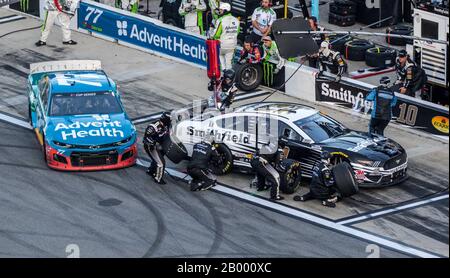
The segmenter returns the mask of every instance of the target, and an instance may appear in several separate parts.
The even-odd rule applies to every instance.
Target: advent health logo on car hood
[[[88,115],[74,116],[50,117],[46,130],[46,139],[56,141],[68,144],[87,145],[107,144],[120,141],[132,135],[135,129],[131,122],[123,114],[103,115]]]

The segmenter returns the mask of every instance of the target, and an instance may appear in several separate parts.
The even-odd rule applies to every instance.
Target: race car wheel
[[[345,44],[348,42],[353,40],[354,39],[350,36],[344,35],[333,35],[333,34],[328,36],[329,40],[331,44],[331,49],[335,51],[337,51],[341,53],[344,53],[345,49]]]
[[[217,144],[217,142],[214,146],[219,154],[219,158],[217,159],[212,161],[210,167],[211,172],[215,174],[216,175],[224,175],[230,173],[233,167],[233,157],[231,152],[227,146],[223,144]]]
[[[407,44],[413,44],[412,40],[410,39],[393,37],[389,36],[390,34],[401,35],[409,36],[413,32],[413,28],[409,26],[403,26],[399,25],[401,26],[390,27],[386,29],[386,34],[387,32],[388,36],[386,36],[386,42],[391,45],[401,46],[405,46]]]
[[[172,162],[177,164],[181,162],[182,160],[186,160],[188,157],[186,149],[183,144],[173,142],[170,136],[166,136],[162,143],[163,154],[169,158]]]
[[[330,12],[329,15],[328,22],[331,24],[344,27],[347,26],[351,26],[355,24],[355,15],[348,15],[344,16],[340,15]]]
[[[263,70],[261,64],[256,64],[246,63],[244,64],[237,64],[236,73],[236,84],[238,88],[244,91],[250,91],[255,89],[261,84],[263,77]]]
[[[352,1],[346,0],[335,0],[334,2],[330,3],[329,7],[331,12],[335,14],[346,16],[347,15],[355,15],[356,13],[356,3]]]
[[[344,197],[348,197],[356,194],[359,190],[357,183],[354,177],[353,170],[347,162],[343,162],[336,165],[332,168],[335,184],[340,194]]]
[[[365,40],[361,40],[357,39],[359,40],[354,40],[346,43],[345,46],[345,58],[349,60],[356,61],[365,61],[365,58],[366,50],[375,46],[372,42]]]
[[[280,173],[280,189],[283,193],[288,194],[292,194],[296,192],[300,186],[301,184],[301,169],[300,164],[298,161],[290,159],[285,159],[285,160],[281,162],[285,169],[286,169],[284,173]]]
[[[396,50],[391,48],[381,47],[375,47],[366,50],[365,58],[367,66],[383,68],[394,66],[395,62],[396,54]]]

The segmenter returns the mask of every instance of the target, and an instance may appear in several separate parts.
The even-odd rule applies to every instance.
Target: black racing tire
[[[170,136],[166,136],[162,142],[162,146],[163,154],[169,158],[173,163],[177,164],[184,160],[188,159],[188,154],[186,149],[182,143],[178,143],[174,142]]]
[[[404,46],[407,44],[411,44],[413,43],[411,39],[392,37],[388,35],[392,34],[399,35],[404,35],[409,36],[413,32],[413,28],[409,26],[399,25],[394,27],[390,27],[386,29],[386,34],[387,32],[388,36],[386,36],[386,43],[397,46]]]
[[[234,161],[232,153],[226,145],[221,143],[215,143],[214,146],[219,154],[220,158],[219,160],[215,160],[211,161],[210,167],[209,167],[212,173],[216,175],[223,175],[227,174],[231,172],[233,168],[233,161]]]
[[[332,169],[333,174],[336,187],[340,194],[344,197],[349,197],[359,192],[359,188],[354,176],[353,170],[350,165],[346,162],[342,162],[334,166]]]
[[[328,22],[331,24],[343,27],[355,25],[355,15],[348,15],[344,16],[340,15],[330,12],[329,15]]]
[[[334,2],[330,3],[329,7],[329,11],[332,13],[343,16],[354,15],[356,14],[356,3],[351,1],[345,0],[335,0]]]
[[[354,61],[365,61],[365,58],[366,50],[370,48],[374,47],[374,44],[367,40],[357,39],[348,42],[345,44],[345,48],[344,55],[346,59]]]
[[[296,192],[299,188],[301,185],[301,178],[302,174],[301,169],[300,162],[297,161],[292,159],[286,159],[281,162],[281,163],[287,171],[280,173],[280,191],[286,194],[292,194]]]
[[[385,68],[386,67],[391,67],[395,65],[396,57],[396,50],[391,48],[381,47],[373,47],[375,48],[370,48],[366,50],[365,59],[367,65],[373,67]]]
[[[244,91],[251,91],[257,88],[261,83],[263,79],[263,71],[262,67],[260,63],[255,64],[249,63],[243,64],[237,64],[235,69],[236,73],[236,86],[240,89]]]
[[[341,53],[344,53],[345,49],[345,44],[348,42],[353,40],[354,39],[350,36],[339,34],[333,34],[328,36],[329,41],[331,44],[331,49],[335,51],[337,51]]]

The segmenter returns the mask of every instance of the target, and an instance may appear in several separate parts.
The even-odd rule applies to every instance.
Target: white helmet
[[[330,53],[330,49],[329,47],[330,45],[328,41],[323,41],[320,46],[320,48],[319,52],[323,54],[324,56],[328,56]]]
[[[214,130],[210,129],[207,129],[205,132],[204,137],[203,135],[202,141],[207,143],[212,144],[215,140],[215,135]]]
[[[231,5],[229,3],[225,3],[224,2],[220,3],[219,9],[222,10],[223,10],[224,14],[226,12],[230,12],[231,10]]]

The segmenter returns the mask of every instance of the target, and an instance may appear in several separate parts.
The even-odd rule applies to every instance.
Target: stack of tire
[[[391,34],[394,35],[400,35],[411,36],[412,31],[413,33],[413,28],[410,26],[400,25],[392,27],[388,27],[386,30],[386,34],[388,34],[386,37],[386,42],[390,45],[400,46],[404,46],[407,44],[413,44],[413,41],[410,39],[394,37],[390,36]]]
[[[354,25],[356,17],[356,5],[353,1],[345,0],[334,0],[329,7],[329,17],[328,22],[331,24],[344,27]]]
[[[367,65],[371,67],[381,68],[385,68],[394,66],[395,65],[396,57],[396,50],[391,48],[383,47],[374,47],[366,50],[365,59]]]
[[[345,52],[345,44],[348,42],[353,40],[354,39],[350,36],[342,34],[332,34],[328,36],[328,38],[330,42],[331,48],[332,50],[340,52],[341,54]]]
[[[367,40],[359,39],[354,39],[354,40],[346,42],[345,44],[345,48],[343,53],[345,58],[348,60],[357,61],[365,61],[366,59],[366,51],[369,49],[374,47],[375,45],[371,42]]]

